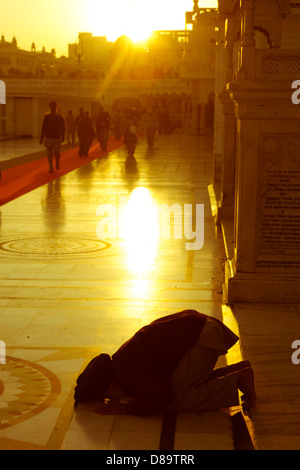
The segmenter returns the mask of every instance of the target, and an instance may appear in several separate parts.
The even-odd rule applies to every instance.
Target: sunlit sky
[[[95,36],[106,36],[109,41],[114,41],[124,33],[134,41],[145,39],[153,30],[180,29],[185,29],[185,12],[193,10],[193,0],[54,0],[0,0],[1,10],[0,36],[4,35],[6,40],[10,42],[15,35],[19,48],[30,50],[33,41],[36,45],[38,51],[45,47],[48,52],[54,47],[58,56],[68,54],[68,44],[76,41],[79,32],[91,32]],[[198,0],[199,7],[217,7],[217,0]]]

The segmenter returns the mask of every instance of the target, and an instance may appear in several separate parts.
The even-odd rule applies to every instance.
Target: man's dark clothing
[[[111,118],[108,112],[107,112],[103,110],[101,111],[100,111],[96,118],[96,133],[102,150],[106,151],[107,150],[107,146],[109,135],[109,133]]]
[[[103,110],[99,112],[96,118],[96,126],[97,130],[104,129],[109,129],[110,127],[111,118],[108,112],[107,112]]]
[[[86,116],[82,119],[81,119],[78,125],[79,148],[79,155],[81,156],[83,155],[88,156],[89,151],[92,141],[95,137],[95,133],[93,127],[92,119]]]
[[[192,310],[187,310],[175,314],[160,318],[139,330],[134,336],[121,346],[117,352],[112,356],[113,374],[122,390],[137,397],[127,405],[128,413],[132,414],[143,415],[151,414],[165,407],[173,399],[168,379],[176,365],[189,348],[195,344],[204,325],[207,317],[205,315]]]
[[[44,118],[42,127],[41,136],[41,140],[42,142],[44,138],[59,139],[64,142],[65,130],[65,125],[63,117],[56,113],[47,113]]]
[[[205,338],[218,346],[218,342],[206,327],[208,316],[193,310],[184,310],[177,313],[160,318],[142,328],[119,348],[112,356],[112,380],[116,381],[124,394],[132,397],[127,406],[127,413],[142,416],[150,415],[169,406],[175,398],[172,388],[172,380],[173,374],[177,369],[180,362],[186,357],[187,353],[197,346],[202,330],[207,330]],[[75,390],[75,400],[80,401],[81,397],[87,397],[90,389],[94,394],[93,383],[99,382],[98,376],[102,374],[104,382],[106,380],[100,366],[95,365],[95,369],[89,375],[85,383],[81,380],[82,385],[78,384]],[[217,325],[216,330],[220,329],[221,343],[223,350],[219,353],[224,354],[239,338],[218,320],[214,319]],[[213,343],[214,357],[218,357],[217,347]]]
[[[207,316],[192,310],[188,310],[158,319],[138,331],[135,335],[119,348],[117,352],[112,356],[112,360],[114,377],[125,392],[132,393],[136,398],[127,405],[129,413],[138,415],[151,414],[167,405],[173,399],[168,379],[178,362],[188,349],[195,344],[206,320]]]
[[[62,116],[54,112],[50,112],[45,115],[43,122],[41,134],[41,144],[44,140],[44,144],[47,150],[47,155],[49,164],[49,168],[50,172],[53,172],[53,154],[56,161],[56,168],[59,169],[60,159],[60,144],[64,141],[65,133],[65,124],[64,120]]]

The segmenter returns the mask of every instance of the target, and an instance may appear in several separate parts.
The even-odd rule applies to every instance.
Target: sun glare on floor
[[[159,226],[158,211],[154,202],[148,189],[140,187],[135,189],[132,193],[120,216],[120,229],[121,237],[124,241],[124,244],[127,254],[128,270],[141,274],[151,270],[155,266],[155,262],[159,235]]]

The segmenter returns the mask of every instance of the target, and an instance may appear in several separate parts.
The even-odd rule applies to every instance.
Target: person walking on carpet
[[[84,157],[88,156],[89,151],[91,144],[93,140],[96,135],[93,126],[92,120],[89,115],[89,111],[86,111],[84,116],[80,121],[78,125],[79,147],[79,156],[83,156]]]
[[[100,106],[98,115],[96,117],[96,132],[99,143],[102,151],[107,151],[107,145],[109,137],[109,132],[111,121],[111,117],[109,113],[105,111],[102,107],[101,108]]]
[[[57,105],[56,101],[51,101],[49,104],[50,112],[46,113],[43,120],[40,143],[43,144],[43,142],[47,150],[47,154],[49,165],[49,173],[52,173],[54,171],[53,166],[53,156],[55,157],[56,163],[56,170],[60,170],[60,148],[61,144],[64,140],[65,134],[65,123],[63,117],[57,113]]]

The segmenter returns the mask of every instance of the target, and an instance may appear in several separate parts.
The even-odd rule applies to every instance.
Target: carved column
[[[255,46],[254,31],[254,0],[241,0],[240,4],[242,9],[242,47],[251,47]]]
[[[225,23],[226,17],[224,13],[219,13],[217,19],[217,26],[218,30],[217,34],[216,53],[215,86],[215,101],[214,124],[214,151],[213,174],[213,184],[217,199],[220,200],[220,186],[222,167],[223,149],[224,137],[223,132],[224,128],[222,104],[221,104],[219,96],[226,84],[225,77],[225,51],[224,47],[225,43],[224,37],[225,33]]]
[[[221,190],[221,207],[219,211],[221,219],[233,219],[235,186],[235,178],[236,142],[236,119],[234,113],[234,105],[229,96],[228,91],[224,88],[220,95],[220,99],[223,106],[223,137],[223,152],[222,167]],[[225,69],[226,83],[230,83],[233,78],[233,47],[234,43],[233,20],[232,16],[229,14],[225,24]]]
[[[233,19],[232,15],[229,15],[225,23],[225,82],[228,83],[232,81],[233,77],[233,56],[234,38]]]
[[[219,216],[222,220],[227,219],[232,219],[232,224],[233,222],[235,191],[235,181],[236,159],[236,126],[237,124],[234,112],[234,104],[230,98],[227,90],[224,90],[220,95],[220,99],[223,106],[223,112],[224,128],[222,168],[221,185],[221,199],[220,203]]]
[[[229,83],[227,89],[233,102],[237,121],[237,144],[233,246],[233,256],[228,259],[226,263],[224,291],[227,303],[242,302],[277,302],[300,303],[300,245],[299,228],[300,206],[299,196],[300,188],[299,132],[300,108],[293,105],[290,98],[290,91],[284,79],[271,82],[242,80]]]
[[[241,14],[241,39],[240,62],[240,68],[238,72],[238,79],[253,79],[255,76],[255,49],[254,26],[254,0],[240,0]]]

